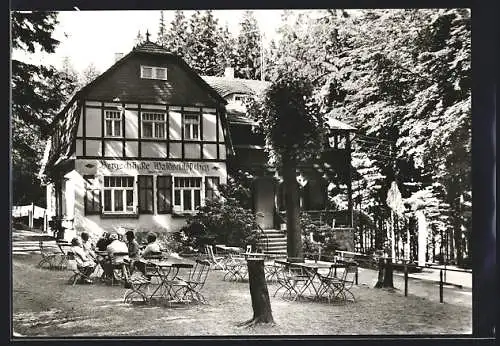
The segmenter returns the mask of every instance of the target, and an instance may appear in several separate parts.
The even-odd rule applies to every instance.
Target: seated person
[[[99,251],[106,251],[107,247],[111,242],[110,236],[108,232],[103,232],[103,233],[101,237],[97,242],[96,246]]]
[[[147,245],[143,251],[141,257],[144,259],[153,258],[161,255],[161,249],[159,244],[157,241],[157,237],[155,233],[151,232],[147,234]],[[137,269],[145,275],[146,269],[146,263],[143,261],[136,261],[133,267]]]
[[[157,241],[157,237],[155,233],[151,232],[147,234],[147,245],[144,249],[142,253],[142,257],[145,258],[161,255],[161,249],[159,244]]]
[[[82,232],[81,234],[81,238],[82,240],[81,245],[83,249],[87,255],[88,256],[94,260],[96,260],[96,255],[94,251],[95,250],[94,245],[90,240],[89,238],[89,234],[85,232]]]
[[[118,234],[114,233],[110,235],[111,243],[107,246],[106,250],[110,259],[111,267],[118,265],[124,265],[126,260],[128,260],[128,248],[126,243],[118,239]],[[123,266],[122,269],[126,280],[127,278],[127,272]],[[121,254],[118,257],[117,254]]]
[[[96,266],[95,262],[86,254],[83,248],[79,238],[73,238],[71,242],[71,246],[70,250],[74,255],[75,260],[78,268],[82,273],[88,277],[92,274]],[[91,283],[92,281],[86,278],[85,281]]]
[[[140,248],[138,243],[135,238],[135,235],[133,231],[128,231],[124,234],[126,235],[128,250],[129,256],[131,259],[135,259],[139,257],[140,253]]]

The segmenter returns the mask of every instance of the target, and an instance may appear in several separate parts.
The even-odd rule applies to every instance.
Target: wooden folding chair
[[[67,269],[72,271],[73,274],[71,276],[68,280],[68,284],[73,285],[73,286],[83,280],[88,280],[89,283],[93,282],[92,281],[90,277],[90,276],[85,273],[86,268],[79,266],[75,258],[75,254],[72,252],[67,252],[66,257],[67,255]],[[92,273],[95,268],[94,266],[89,272]]]
[[[353,302],[355,302],[355,297],[351,290],[356,280],[356,276],[358,272],[358,266],[356,262],[348,262],[344,272],[343,279],[342,292],[341,294],[343,295],[344,301],[349,301],[348,296],[350,296],[351,297]]]
[[[130,289],[125,292],[124,299],[124,303],[146,303],[150,301],[150,297],[148,296],[151,285],[156,285],[159,283],[152,279],[153,277],[157,277],[157,269],[154,263],[155,258],[150,258],[146,261],[141,260],[144,264],[144,273],[135,272],[130,275],[129,281],[130,285]],[[151,257],[157,257],[156,255]],[[151,259],[154,262],[150,262]]]
[[[175,295],[181,300],[196,301],[205,304],[207,303],[206,299],[201,292],[205,284],[209,272],[211,267],[211,263],[207,260],[203,260],[197,259],[194,267],[191,271],[188,278],[185,280],[180,278],[175,280],[175,282],[172,282],[172,288],[175,292]]]
[[[38,264],[38,267],[43,268],[49,269],[53,269],[57,258],[60,255],[59,252],[50,251],[45,247],[42,239],[40,239],[39,242],[39,248],[42,258]]]
[[[225,270],[225,267],[226,257],[222,256],[215,256],[214,254],[212,245],[205,245],[205,249],[208,257],[208,261],[210,264],[212,269],[216,269]]]
[[[340,278],[333,274],[332,268],[327,275],[318,275],[320,279],[321,285],[318,291],[320,296],[325,294],[329,302],[336,301],[348,302],[348,296],[350,296],[354,302],[355,300],[354,294],[351,291],[351,289],[354,284],[356,275],[358,270],[356,262],[347,262],[343,272]]]
[[[111,285],[115,285],[115,282],[120,282],[124,283],[128,282],[129,274],[128,262],[129,260],[128,256],[128,252],[115,252],[111,258],[111,263],[113,274],[111,277]]]
[[[246,261],[245,262],[244,257],[236,255],[232,255],[230,254],[227,259],[224,266],[225,266],[226,273],[223,278],[224,281],[228,280],[231,281],[235,281],[244,280],[248,273]]]
[[[294,266],[290,264],[281,264],[281,268],[277,270],[276,275],[278,287],[275,292],[273,296],[275,296],[279,290],[283,289],[282,297],[284,300],[287,295],[290,300],[295,300],[302,294],[304,290],[307,286],[309,281],[309,276],[303,273],[302,269]]]

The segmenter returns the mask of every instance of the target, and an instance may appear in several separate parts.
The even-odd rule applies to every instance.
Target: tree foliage
[[[457,245],[462,241],[460,227],[470,223],[466,217],[460,216],[466,208],[462,201],[470,193],[471,141],[470,11],[466,9],[438,10],[363,10],[354,15],[341,15],[337,13],[312,11],[298,15],[288,12],[284,16],[280,39],[274,43],[273,60],[291,69],[306,71],[322,86],[316,96],[320,99],[321,110],[359,128],[354,143],[353,165],[356,170],[354,185],[357,203],[377,219],[385,219],[388,214],[384,199],[391,182],[396,179],[405,198],[420,194],[431,226],[452,230]],[[458,258],[461,254],[455,249]]]
[[[80,82],[82,87],[88,84],[98,77],[101,73],[97,68],[94,63],[91,63],[83,70],[82,75],[81,82]]]
[[[225,185],[221,185],[219,189],[220,193],[219,197],[212,200],[207,201],[205,206],[200,207],[197,214],[190,216],[187,220],[188,225],[181,230],[176,238],[186,246],[195,249],[202,249],[203,244],[224,244],[234,246],[244,247],[249,244],[255,247],[259,236],[258,228],[252,210],[246,208],[242,205],[240,197],[245,193],[245,187],[241,186],[237,181],[231,180]]]
[[[158,32],[158,43],[163,46],[172,53],[182,57],[188,65],[201,75],[218,76],[223,74],[225,67],[234,66],[236,61],[236,43],[234,38],[229,31],[227,27],[222,27],[214,16],[212,10],[202,11],[195,11],[188,19],[185,15],[183,11],[177,9],[168,29],[165,29],[164,17],[160,17],[160,22]]]
[[[316,155],[324,143],[325,137],[325,123],[316,101],[313,97],[313,85],[307,77],[291,73],[284,73],[276,79],[260,98],[250,104],[248,112],[259,124],[258,130],[265,134],[266,149],[278,166],[284,158],[298,162],[307,160]]]
[[[252,79],[260,79],[261,75],[261,34],[255,17],[252,11],[248,10],[244,12],[243,17],[240,23],[240,31],[237,39],[235,72],[235,76],[239,78]]]
[[[266,89],[262,96],[254,101],[249,105],[248,112],[259,124],[259,130],[263,132],[265,138],[266,146],[272,164],[282,172],[285,190],[286,217],[287,223],[287,253],[290,258],[303,258],[302,235],[299,214],[298,186],[296,180],[296,172],[299,162],[306,161],[316,156],[321,150],[325,140],[325,123],[313,96],[313,86],[307,78],[292,71],[282,74]]]
[[[11,80],[12,96],[11,118],[12,122],[12,172],[13,200],[14,204],[25,204],[33,202],[44,206],[44,197],[37,176],[43,154],[43,141],[50,133],[52,120],[57,112],[76,88],[76,82],[70,74],[58,71],[52,66],[37,65],[16,59],[12,59],[12,76]],[[53,54],[59,42],[51,36],[58,22],[56,13],[50,12],[12,12],[12,48],[29,54],[39,51]]]
[[[217,62],[218,30],[218,21],[213,15],[212,10],[207,10],[202,13],[198,10],[191,16],[189,24],[189,32],[186,58],[186,62],[198,73],[203,75],[214,76],[220,73],[221,69]]]
[[[183,58],[186,57],[188,44],[188,22],[182,10],[176,10],[172,21],[169,28],[167,29],[163,26],[165,25],[162,21],[163,17],[160,18],[160,22],[158,38],[158,43],[165,47],[170,52],[179,56]]]

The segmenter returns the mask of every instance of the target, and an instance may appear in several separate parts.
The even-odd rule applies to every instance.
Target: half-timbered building
[[[97,233],[122,226],[126,228],[163,231],[177,230],[184,225],[186,214],[193,213],[207,198],[212,198],[217,185],[227,182],[226,160],[231,148],[225,111],[225,100],[181,59],[153,43],[146,41],[138,46],[89,84],[76,93],[54,121],[53,135],[48,143],[41,173],[47,184],[47,208],[66,231],[66,239],[81,231]]]
[[[268,157],[264,149],[264,137],[252,130],[258,125],[247,116],[244,101],[264,91],[269,82],[234,78],[232,68],[227,68],[224,77],[199,76],[180,58],[147,40],[136,47],[88,85],[76,93],[54,121],[53,134],[47,145],[41,175],[47,185],[47,209],[64,231],[64,237],[69,238],[83,231],[98,234],[123,227],[136,230],[164,232],[178,231],[185,223],[186,217],[216,194],[218,185],[226,183],[228,172],[240,170],[245,172],[253,178],[252,199],[257,222],[275,243],[266,242],[266,250],[285,250],[286,234],[281,229],[285,209],[282,182],[278,173],[268,163]],[[300,166],[297,173],[300,192],[300,206],[314,218],[331,225],[335,219],[337,229],[352,229],[351,153],[350,142],[354,128],[330,118],[330,147],[311,162]],[[342,210],[332,210],[330,202],[332,193],[346,193],[347,206]]]

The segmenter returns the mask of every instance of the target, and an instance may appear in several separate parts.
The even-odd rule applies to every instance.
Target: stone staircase
[[[275,229],[262,229],[263,234],[257,243],[258,247],[262,249],[264,253],[281,254],[286,255],[287,251],[287,240],[286,233],[283,231]]]

